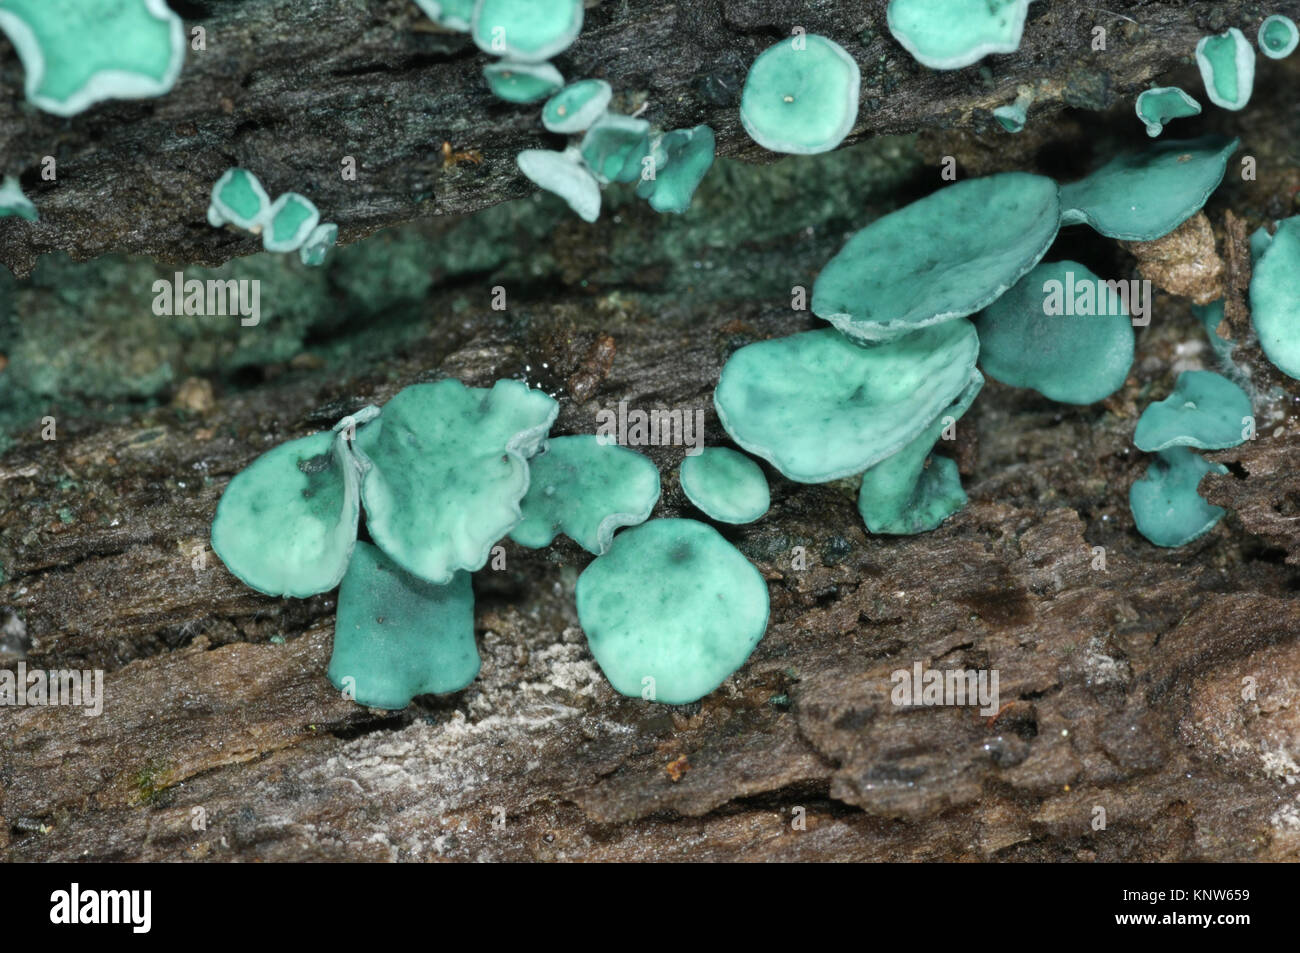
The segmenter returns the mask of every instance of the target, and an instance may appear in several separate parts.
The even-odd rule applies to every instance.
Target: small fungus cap
[[[228,223],[245,230],[262,228],[270,218],[271,201],[263,186],[253,172],[233,166],[220,176],[213,186],[208,211],[208,221],[215,227],[220,227]]]
[[[313,266],[323,265],[331,249],[337,244],[338,226],[333,223],[321,223],[315,227],[299,249],[299,257],[304,265]]]
[[[547,130],[559,134],[573,134],[584,131],[605,114],[612,97],[612,89],[609,83],[598,79],[585,79],[570,84],[553,95],[544,106],[542,112],[542,122]]]
[[[530,486],[521,504],[523,519],[509,534],[520,545],[536,549],[549,545],[558,533],[564,533],[592,554],[601,555],[609,549],[616,528],[642,523],[648,518],[661,493],[657,467],[649,458],[631,449],[604,442],[594,434],[551,438],[545,451],[530,460]]]
[[[1226,512],[1223,508],[1210,504],[1199,495],[1197,487],[1206,473],[1226,474],[1229,470],[1224,465],[1211,463],[1186,447],[1173,447],[1160,453],[1143,477],[1131,486],[1129,495],[1130,507],[1138,531],[1151,542],[1162,547],[1178,547],[1191,542],[1211,530]]]
[[[989,54],[1015,52],[1019,46],[1030,0],[891,0],[887,9],[887,24],[892,35],[919,63],[933,69],[957,69],[975,62]]]
[[[477,570],[485,564],[492,546],[523,518],[519,505],[529,486],[528,458],[538,452],[559,409],[554,399],[516,380],[498,380],[491,389],[467,388],[455,378],[404,388],[384,406],[382,416],[358,430],[354,447],[367,468],[361,484],[370,535],[389,557],[408,572],[436,584],[447,584],[457,570]]]
[[[740,447],[768,461],[790,479],[805,483],[821,483],[861,473],[914,440],[967,386],[975,366],[979,342],[971,322],[957,319],[875,347],[861,347],[830,328],[751,344],[736,351],[725,364],[713,400],[724,428]]]
[[[1274,59],[1281,59],[1290,55],[1300,43],[1300,30],[1290,18],[1283,15],[1276,14],[1268,17],[1262,23],[1258,33],[1258,44],[1262,52],[1267,56]]]
[[[663,153],[662,163],[656,158],[656,173],[654,179],[644,180],[639,184],[637,194],[649,200],[649,204],[656,212],[684,213],[690,206],[694,193],[713,164],[716,145],[713,131],[708,125],[701,125],[689,130],[676,130],[664,135],[659,143]]]
[[[1155,452],[1174,447],[1189,447],[1206,450],[1226,449],[1237,446],[1246,440],[1253,429],[1252,407],[1249,397],[1237,384],[1212,371],[1187,371],[1180,374],[1173,391],[1166,399],[1150,404],[1139,417],[1134,436],[1134,444],[1143,451]]]
[[[752,522],[763,516],[770,506],[770,491],[762,469],[751,458],[729,448],[709,447],[697,455],[687,455],[680,466],[680,484],[687,498],[710,518],[724,523],[743,524]]]
[[[576,588],[577,614],[594,658],[616,691],[631,697],[644,697],[670,704],[689,704],[710,693],[745,662],[765,632],[769,610],[768,587],[755,567],[714,529],[700,522],[682,519],[658,519],[618,534],[607,554],[596,559],[580,574]]]
[[[1240,30],[1234,27],[1222,34],[1203,37],[1196,46],[1195,56],[1208,98],[1218,106],[1231,110],[1240,110],[1248,103],[1252,92],[1255,69],[1255,51]]]
[[[1041,263],[983,311],[975,321],[980,341],[980,365],[989,376],[1009,386],[1030,388],[1053,400],[1079,405],[1099,402],[1123,386],[1133,362],[1135,347],[1131,319],[1119,295],[1086,267],[1073,261]]]
[[[14,216],[20,217],[28,221],[36,221],[39,217],[38,211],[33,203],[25,196],[17,179],[11,176],[5,176],[0,185],[0,218]]]
[[[618,114],[606,114],[588,129],[579,147],[583,161],[600,183],[618,182],[627,183],[637,181],[642,172],[642,160],[650,151],[650,126],[645,120]]]
[[[482,51],[524,62],[541,62],[561,53],[573,43],[581,31],[584,13],[582,0],[479,0],[475,7],[471,27],[472,38]]]
[[[102,100],[147,98],[166,94],[174,85],[183,65],[185,42],[182,22],[163,0],[5,0],[0,6],[0,28],[12,42],[25,69],[25,89],[28,100],[40,109],[61,116],[71,116]]]
[[[268,210],[266,224],[262,232],[264,250],[272,252],[287,252],[296,250],[305,243],[319,224],[320,214],[315,205],[309,199],[297,193],[289,192],[278,197]]]
[[[880,218],[855,234],[819,274],[813,287],[812,311],[846,334],[865,341],[887,340],[920,328],[973,314],[1000,296],[1035,265],[1048,250],[1058,230],[1061,215],[1057,186],[1049,177],[1015,172],[958,182]]]
[[[1128,241],[1150,241],[1163,237],[1200,210],[1223,179],[1228,159],[1238,146],[1240,140],[1211,136],[1190,140],[1171,140],[1154,143],[1144,151],[1120,155],[1079,181],[1061,186],[1062,225],[1085,223],[1105,236]]]
[[[488,63],[483,70],[484,77],[494,95],[505,101],[524,104],[536,102],[551,95],[564,85],[563,77],[551,63],[530,63],[508,60]]]
[[[474,638],[474,600],[469,572],[457,572],[447,585],[435,585],[406,573],[375,546],[360,541],[341,584],[328,675],[331,682],[363,706],[392,710],[404,709],[415,695],[455,692],[469,685],[477,675],[481,664]]]
[[[1012,133],[1018,133],[1022,131],[1027,121],[1027,109],[1025,105],[1019,102],[998,106],[992,110],[992,114],[1005,131]]]
[[[212,529],[212,547],[234,575],[249,586],[269,595],[304,598],[334,588],[344,576],[356,538],[360,510],[359,466],[343,433],[323,432],[284,443],[262,455],[232,479],[220,499]]]
[[[1279,370],[1293,378],[1300,379],[1300,300],[1300,215],[1282,221],[1261,254],[1252,274],[1250,285],[1251,321],[1265,355]]]
[[[591,173],[581,162],[576,150],[563,152],[533,149],[520,152],[517,157],[517,165],[521,172],[536,185],[563,198],[574,212],[585,221],[594,222],[598,219],[601,206],[601,196],[599,184]]]
[[[466,32],[470,30],[476,0],[413,0],[423,12],[435,22],[451,30]]]
[[[742,91],[740,117],[746,132],[761,146],[771,151],[794,154],[814,154],[833,150],[850,133],[856,121],[859,100],[860,74],[856,63],[843,48],[828,38],[814,34],[800,34],[777,43],[760,54],[750,68]]]
[[[1196,100],[1178,87],[1153,87],[1140,93],[1135,104],[1135,111],[1138,118],[1145,124],[1147,133],[1151,137],[1157,137],[1162,133],[1164,125],[1173,119],[1197,115],[1201,113],[1201,106]]]

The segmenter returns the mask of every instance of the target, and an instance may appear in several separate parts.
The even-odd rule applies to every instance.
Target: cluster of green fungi
[[[598,219],[602,203],[601,190],[611,183],[636,183],[636,196],[646,200],[656,212],[684,213],[715,157],[715,136],[707,125],[668,131],[657,129],[641,118],[608,111],[614,92],[606,81],[589,77],[566,85],[563,77],[549,59],[567,49],[578,38],[583,20],[583,0],[415,0],[434,21],[450,30],[469,32],[479,49],[502,58],[483,68],[491,92],[508,102],[526,104],[546,100],[540,119],[549,133],[571,137],[562,150],[526,149],[517,155],[518,170],[536,185],[561,197],[580,218],[591,223]]]
[[[716,688],[747,658],[767,628],[768,593],[761,575],[715,528],[691,519],[648,519],[660,495],[659,473],[648,457],[592,434],[547,438],[558,411],[556,400],[515,380],[501,380],[486,390],[447,380],[407,387],[381,408],[367,405],[328,431],[289,441],[263,454],[232,480],[220,500],[212,531],[212,547],[238,579],[267,595],[305,597],[340,587],[329,678],[358,703],[378,708],[401,709],[417,694],[459,691],[475,679],[480,665],[474,637],[472,573],[485,567],[495,546],[507,535],[521,546],[542,549],[562,533],[597,557],[581,574],[576,591],[578,617],[594,657],[617,691],[672,704],[692,702]],[[727,495],[728,461],[702,456],[698,495],[703,502]],[[755,473],[745,472],[754,512]],[[766,510],[766,482],[756,474]]]
[[[321,266],[337,240],[338,227],[335,223],[321,223],[319,210],[309,199],[295,192],[286,192],[272,202],[256,175],[247,170],[236,167],[228,170],[213,185],[207,215],[209,224],[218,228],[228,224],[261,236],[265,250],[271,252],[289,252],[297,250],[304,265]]]
[[[478,674],[471,579],[507,535],[518,545],[541,549],[563,533],[594,556],[575,586],[576,611],[594,657],[618,692],[669,703],[693,702],[716,688],[745,660],[766,631],[769,605],[763,576],[715,528],[694,519],[648,519],[660,496],[659,472],[649,458],[591,435],[548,437],[559,406],[516,380],[476,389],[445,380],[407,387],[382,408],[366,406],[325,432],[290,441],[260,456],[228,485],[213,522],[212,546],[237,577],[267,595],[303,597],[339,588],[331,680],[363,705],[401,709],[417,694],[459,691]],[[713,397],[719,419],[734,442],[797,483],[858,479],[858,508],[872,534],[912,534],[934,529],[966,503],[956,464],[933,449],[949,437],[989,377],[1070,405],[1103,401],[1124,384],[1135,356],[1131,316],[1097,276],[1076,261],[1043,261],[1061,227],[1085,224],[1111,239],[1144,242],[1165,236],[1199,210],[1220,182],[1238,141],[1205,136],[1116,157],[1079,181],[1061,184],[1038,174],[1008,173],[956,183],[874,222],[854,235],[816,278],[811,309],[832,326],[742,347],[727,360]],[[587,222],[599,217],[602,187],[625,182],[659,212],[684,212],[715,157],[710,127],[663,131],[637,117],[610,111],[613,88],[595,77],[566,84],[551,61],[576,41],[583,24],[582,0],[414,0],[441,27],[467,33],[494,60],[483,71],[493,94],[512,103],[541,102],[544,129],[572,139],[563,150],[527,149],[516,160],[525,177],[560,196]],[[183,24],[162,0],[0,0],[0,24],[25,66],[27,99],[38,108],[66,117],[106,99],[164,95],[177,81],[184,58]],[[1133,443],[1155,459],[1129,492],[1136,528],[1157,546],[1182,546],[1209,531],[1225,513],[1198,495],[1202,475],[1225,470],[1197,453],[1230,448],[1254,436],[1251,397],[1239,384],[1216,372],[1188,371],[1139,417]],[[755,58],[742,91],[739,118],[749,137],[768,150],[804,156],[837,148],[856,124],[861,77],[855,60],[833,40],[798,29]],[[890,0],[886,16],[890,33],[925,67],[949,71],[1018,48],[1032,0]],[[1251,326],[1266,357],[1285,374],[1300,379],[1300,223],[1298,216],[1252,235]],[[259,234],[267,251],[298,251],[304,264],[320,265],[339,234],[306,197],[290,192],[272,201],[251,171],[232,167],[213,185],[207,220]],[[686,499],[714,523],[743,524],[762,518],[772,502],[763,469],[735,448],[711,447],[684,459],[678,479]],[[1210,102],[1231,111],[1247,105],[1255,79],[1255,50],[1239,28],[1199,41],[1194,55]],[[1177,87],[1153,87],[1138,96],[1134,110],[1153,138],[1172,120],[1201,113],[1201,104]],[[1270,59],[1286,58],[1300,43],[1295,22],[1276,14],[1260,23],[1256,45]],[[1035,90],[1024,86],[992,115],[1010,132],[1023,129]],[[1237,343],[1221,337],[1222,301],[1198,311],[1226,369]],[[15,179],[0,183],[0,216],[38,217]],[[1048,312],[1053,295],[1072,306]]]

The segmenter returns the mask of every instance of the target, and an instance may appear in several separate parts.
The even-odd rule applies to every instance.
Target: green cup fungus
[[[0,28],[14,45],[25,71],[25,90],[28,101],[40,109],[61,116],[72,116],[103,100],[148,98],[165,94],[174,86],[183,65],[185,45],[182,22],[163,0],[0,0]]]
[[[1018,102],[997,107],[991,112],[1005,131],[1012,133],[1018,133],[1022,131],[1027,121],[1027,107]]]
[[[469,572],[457,572],[446,585],[435,585],[406,573],[374,545],[358,542],[339,591],[332,652],[327,673],[332,684],[360,704],[374,708],[394,710],[405,708],[416,695],[455,692],[467,687],[477,675],[481,664],[474,638],[474,599]]]
[[[1270,241],[1259,243],[1263,250],[1251,276],[1249,293],[1251,309],[1251,321],[1265,355],[1271,363],[1289,377],[1300,379],[1300,215],[1281,221]]]
[[[16,216],[32,222],[38,220],[39,214],[34,204],[25,196],[17,179],[11,176],[5,176],[0,183],[0,218]]]
[[[1226,512],[1223,508],[1210,504],[1199,495],[1198,486],[1202,477],[1208,473],[1227,474],[1226,466],[1209,462],[1185,447],[1173,447],[1159,453],[1142,478],[1131,485],[1129,498],[1131,511],[1138,531],[1153,544],[1169,548],[1179,547],[1193,541],[1211,530]]]
[[[269,196],[256,176],[246,169],[234,167],[225,172],[213,185],[207,216],[209,223],[216,228],[231,224],[241,229],[256,232],[261,230],[269,219],[271,203]]]
[[[1239,145],[1239,140],[1212,136],[1189,140],[1170,140],[1154,143],[1144,151],[1117,156],[1081,180],[1061,187],[1062,225],[1085,223],[1104,236],[1129,241],[1150,241],[1164,236],[1199,211],[1223,179],[1229,157]]]
[[[581,30],[584,12],[582,0],[477,0],[471,22],[471,37],[480,49],[491,54],[522,62],[542,62],[564,51],[575,41]]]
[[[207,212],[208,223],[215,227],[221,227],[228,224],[261,236],[264,249],[271,252],[288,252],[297,250],[304,265],[322,265],[330,249],[337,241],[338,225],[320,222],[320,213],[314,204],[304,196],[293,192],[284,193],[273,202],[256,176],[246,169],[234,167],[229,169],[214,183]]]
[[[552,95],[564,85],[564,79],[557,69],[549,63],[532,63],[509,60],[503,60],[487,64],[482,71],[492,93],[502,100],[523,104],[536,102]]]
[[[477,0],[415,0],[415,2],[428,17],[440,25],[458,32],[468,32],[471,28],[472,19]]]
[[[861,473],[915,441],[968,386],[974,374],[979,340],[970,321],[953,320],[874,347],[862,347],[830,328],[751,344],[737,350],[726,363],[714,393],[714,403],[725,430],[740,447],[772,463],[784,476],[801,483],[823,483]]]
[[[320,213],[311,201],[298,193],[289,192],[278,197],[271,205],[267,213],[266,225],[262,230],[263,247],[271,252],[286,252],[298,250],[314,232],[320,221]]]
[[[1029,388],[1055,401],[1081,405],[1101,401],[1123,386],[1134,359],[1135,341],[1130,317],[1118,295],[1086,267],[1073,261],[1040,263],[1005,294],[987,307],[975,321],[980,341],[980,365],[988,376],[1009,386]]]
[[[1249,241],[1252,264],[1257,264],[1265,251],[1271,243],[1273,235],[1266,226],[1261,226],[1251,233]]]
[[[631,183],[639,179],[642,172],[642,159],[650,152],[650,127],[647,121],[620,114],[606,114],[594,123],[583,137],[579,150],[586,166],[601,185],[613,182]]]
[[[994,117],[1006,132],[1015,134],[1022,131],[1027,121],[1027,111],[1033,100],[1033,93],[1031,87],[1023,86],[1019,88],[1017,97],[1012,103],[996,107],[992,111]]]
[[[1273,59],[1281,59],[1290,55],[1300,44],[1300,31],[1293,20],[1283,15],[1274,14],[1268,17],[1262,23],[1258,32],[1258,45],[1265,55]]]
[[[263,454],[231,480],[219,502],[211,533],[213,548],[233,574],[250,587],[269,595],[302,598],[329,590],[340,583],[351,557],[358,532],[361,464],[350,451],[348,426],[289,441]],[[355,416],[357,421],[374,415],[376,407]]]
[[[776,152],[796,154],[812,154],[826,152],[838,146],[854,127],[858,110],[860,74],[857,64],[842,47],[824,36],[799,33],[772,46],[758,56],[748,72],[741,95],[740,116],[744,130],[763,148]]]
[[[512,540],[533,550],[547,546],[562,532],[592,554],[601,555],[609,549],[616,528],[642,523],[648,518],[661,493],[658,469],[647,457],[631,449],[605,443],[593,434],[552,438],[545,451],[529,460],[530,484],[521,504],[523,518],[510,533]]]
[[[731,524],[746,524],[763,517],[770,505],[770,491],[762,470],[750,457],[729,448],[707,447],[696,455],[685,456],[679,471],[680,486],[690,502],[712,519]]]
[[[643,174],[636,190],[638,197],[645,198],[656,212],[684,213],[689,207],[696,190],[714,162],[716,144],[713,131],[708,125],[701,125],[688,130],[676,130],[665,133],[657,139],[649,152],[654,158],[654,176],[647,179]]]
[[[528,459],[541,448],[559,407],[552,398],[517,381],[500,380],[490,389],[468,388],[455,379],[406,387],[385,406],[382,415],[358,432],[354,448],[365,465],[361,489],[370,537],[399,565],[413,575],[437,584],[446,584],[457,570],[477,570],[486,563],[491,546],[522,521],[520,503],[529,487]]]
[[[1220,298],[1204,306],[1192,305],[1191,309],[1204,328],[1212,350],[1221,362],[1229,364],[1234,346],[1233,342],[1220,334],[1219,329],[1223,324],[1225,317],[1225,302]]]
[[[878,219],[855,234],[819,274],[813,288],[812,311],[844,333],[861,341],[884,341],[935,324],[970,315],[990,304],[1038,263],[1057,235],[1062,212],[1056,183],[1047,177],[1015,172],[962,181]]]
[[[338,226],[333,223],[321,223],[315,227],[298,250],[300,259],[304,265],[313,266],[323,265],[330,251],[337,244]]]
[[[562,152],[536,149],[521,151],[516,158],[518,169],[534,184],[563,198],[572,210],[585,221],[594,222],[598,219],[601,206],[601,195],[599,183],[583,162],[581,154],[576,147],[570,147]]]
[[[1236,384],[1212,371],[1185,371],[1179,375],[1172,393],[1164,400],[1150,404],[1140,416],[1134,433],[1134,444],[1145,452],[1158,452],[1174,447],[1187,447],[1204,450],[1220,450],[1238,446],[1248,438],[1254,427],[1250,397]]]
[[[545,128],[554,133],[570,135],[583,132],[605,114],[612,99],[612,88],[606,81],[595,79],[584,79],[570,84],[551,96],[542,109],[542,121]]]
[[[657,519],[618,534],[606,554],[595,559],[580,575],[576,587],[577,614],[594,658],[614,688],[622,694],[670,704],[691,704],[714,690],[744,663],[766,631],[770,600],[762,575],[712,527],[687,519]]]
[[[964,506],[967,501],[955,461],[945,456],[932,455],[932,451],[946,429],[954,424],[965,413],[983,386],[983,377],[977,372],[973,372],[968,384],[953,402],[919,435],[898,451],[864,472],[859,490],[858,509],[869,531],[876,534],[909,535],[931,531]]]
[[[1226,449],[1242,444],[1254,430],[1250,399],[1240,387],[1220,375],[1206,371],[1188,371],[1181,374],[1169,398],[1149,405],[1140,416],[1133,439],[1137,448],[1158,454],[1142,479],[1135,482],[1130,489],[1130,506],[1138,531],[1155,545],[1172,548],[1187,544],[1210,530],[1227,511],[1208,503],[1196,492],[1200,481],[1207,472],[1227,474],[1227,467],[1204,460],[1194,449]]]
[[[951,70],[969,65],[989,54],[1015,52],[1019,47],[1030,0],[891,0],[887,9],[887,26],[894,37],[920,64],[934,69]]]
[[[1247,104],[1252,92],[1255,69],[1255,51],[1240,30],[1234,27],[1221,34],[1203,37],[1196,45],[1195,57],[1207,95],[1212,102],[1225,109],[1240,110]]]
[[[1178,87],[1159,87],[1153,86],[1138,95],[1135,106],[1136,115],[1145,125],[1148,136],[1157,137],[1162,133],[1164,125],[1173,119],[1197,115],[1201,113],[1201,106],[1196,100]]]

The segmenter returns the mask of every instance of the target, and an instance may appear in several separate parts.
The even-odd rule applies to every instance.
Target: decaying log
[[[1130,444],[1138,412],[1170,389],[1177,369],[1214,364],[1185,302],[1161,295],[1126,387],[1100,406],[1069,408],[990,382],[961,424],[957,455],[972,502],[936,532],[901,539],[866,534],[851,484],[795,485],[770,470],[774,507],[761,522],[724,531],[769,580],[772,624],[748,664],[699,705],[665,707],[616,696],[594,664],[576,620],[572,584],[590,557],[565,539],[538,553],[507,544],[507,568],[475,574],[482,675],[469,689],[394,713],[363,710],[340,697],[326,680],[335,598],[266,599],[238,583],[206,547],[213,511],[227,480],[258,454],[416,382],[450,374],[479,387],[501,377],[528,378],[562,402],[554,434],[592,432],[597,410],[616,405],[707,409],[709,443],[724,439],[709,398],[725,358],[742,344],[817,326],[816,320],[739,286],[728,295],[642,298],[643,284],[582,279],[615,272],[608,243],[567,225],[551,236],[567,265],[551,296],[497,312],[457,287],[431,290],[418,339],[331,377],[288,371],[202,399],[60,422],[57,441],[27,431],[0,461],[0,667],[104,670],[103,714],[93,718],[72,707],[0,708],[0,857],[11,860],[602,859],[1294,860],[1300,858],[1300,425],[1295,381],[1257,379],[1257,437],[1217,456],[1232,472],[1202,481],[1208,498],[1233,510],[1208,536],[1176,551],[1154,548],[1134,531],[1126,493],[1147,462]],[[251,246],[201,223],[208,183],[234,160],[258,168],[273,188],[306,187],[352,239],[412,216],[467,211],[523,193],[511,156],[539,139],[529,113],[489,102],[464,41],[416,30],[417,11],[403,2],[219,2],[186,4],[186,19],[208,24],[210,53],[192,58],[174,95],[154,103],[111,105],[65,123],[0,102],[0,157],[23,168],[57,145],[62,173],[57,186],[29,183],[45,216],[29,246],[0,226],[0,258],[23,271],[38,252],[132,250],[188,262],[219,262]],[[1086,50],[1091,4],[1037,3],[1021,53],[950,75],[916,69],[880,28],[882,3],[813,2],[601,3],[562,67],[567,75],[603,74],[665,124],[714,123],[725,154],[755,157],[735,124],[735,94],[750,57],[795,22],[842,38],[866,69],[861,134],[931,127],[925,149],[958,155],[965,167],[1034,167],[1036,149],[1076,147],[1086,133],[1073,113],[1053,135],[1053,103],[1103,107],[1156,74],[1249,4],[1115,2],[1111,52],[1100,60]],[[915,668],[998,672],[997,708],[895,706],[894,674]],[[1041,128],[1014,142],[983,135],[984,111],[1031,75],[1051,89]],[[1274,161],[1256,183],[1226,182],[1206,214],[1278,218],[1290,201]],[[655,516],[694,515],[675,478],[683,447],[648,447],[665,485]],[[484,164],[440,169],[442,140],[483,150]],[[1285,155],[1296,131],[1283,123],[1251,144],[1262,155]],[[332,171],[342,153],[362,156],[363,176],[344,185]],[[627,211],[620,229],[650,229],[653,216]],[[1096,123],[1135,124],[1119,107]],[[726,254],[783,253],[742,244]]]

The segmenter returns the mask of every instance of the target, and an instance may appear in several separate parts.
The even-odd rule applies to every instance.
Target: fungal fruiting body
[[[642,523],[648,518],[661,493],[658,470],[647,457],[629,448],[608,444],[594,434],[552,438],[543,452],[530,460],[530,485],[521,502],[522,520],[509,534],[519,544],[534,549],[548,546],[562,532],[595,556],[607,551],[617,528]]]
[[[1201,106],[1196,100],[1178,87],[1153,87],[1140,93],[1135,104],[1135,110],[1138,117],[1145,125],[1147,134],[1154,138],[1162,133],[1164,125],[1173,119],[1201,114]]]
[[[1137,529],[1151,542],[1162,547],[1179,547],[1195,540],[1214,527],[1227,511],[1204,500],[1197,491],[1201,478],[1208,473],[1227,474],[1227,467],[1207,461],[1194,450],[1226,449],[1240,445],[1255,431],[1250,399],[1240,387],[1220,375],[1206,371],[1186,371],[1179,376],[1173,391],[1166,399],[1149,405],[1140,416],[1133,439],[1140,450],[1156,453],[1156,459],[1130,490],[1130,506]]]
[[[1258,45],[1264,54],[1273,59],[1281,59],[1290,55],[1300,44],[1300,31],[1293,20],[1283,15],[1274,15],[1267,17],[1262,23],[1258,32]]]
[[[980,363],[986,374],[1004,384],[1033,389],[1051,399],[1072,404],[1090,404],[1104,399],[1122,387],[1134,360],[1134,335],[1129,314],[1113,283],[1104,282],[1080,263],[1066,261],[1039,264],[1006,293],[988,306],[975,321],[980,340]]]
[[[955,183],[877,220],[855,234],[819,274],[814,285],[811,309],[848,336],[868,341],[885,341],[930,325],[970,315],[991,303],[1038,263],[1056,236],[1062,217],[1056,182],[1048,178],[1024,173],[1007,173]]]
[[[538,186],[563,198],[572,210],[585,221],[593,222],[598,219],[601,206],[601,195],[599,183],[585,165],[577,149],[572,147],[562,152],[536,149],[521,151],[516,158],[517,166],[523,174]]]
[[[0,27],[13,44],[24,67],[26,98],[40,109],[61,116],[72,116],[103,100],[147,98],[164,95],[174,86],[183,65],[185,45],[181,20],[163,0],[1,0],[0,5]]]
[[[770,151],[799,154],[810,154],[828,151],[839,145],[853,128],[858,110],[860,75],[857,64],[842,47],[826,37],[814,34],[799,34],[779,42],[759,55],[750,68],[742,91],[740,117],[745,130],[757,143]]]
[[[262,455],[232,479],[221,498],[212,530],[212,547],[235,576],[263,593],[306,598],[341,584],[329,678],[358,704],[401,709],[417,694],[459,691],[475,678],[480,663],[474,641],[471,572],[484,566],[491,548],[507,534],[536,549],[563,532],[598,557],[578,580],[579,615],[598,661],[618,690],[626,692],[645,675],[662,684],[646,698],[674,703],[697,700],[742,664],[765,631],[768,608],[766,583],[744,556],[709,527],[686,520],[646,521],[660,494],[659,472],[647,457],[591,434],[546,439],[559,407],[552,398],[515,380],[499,380],[490,388],[470,388],[453,379],[406,387],[383,407],[368,406],[341,420],[332,430],[288,441]],[[370,542],[358,540],[363,513]]]
[[[918,62],[933,69],[949,70],[964,67],[990,54],[1015,52],[1019,47],[1030,0],[891,0],[887,9],[887,24],[892,35]]]
[[[1207,95],[1212,102],[1225,109],[1240,110],[1247,104],[1252,93],[1255,69],[1255,51],[1240,30],[1234,27],[1222,34],[1203,37],[1196,46],[1195,57]]]
[[[1300,322],[1296,319],[1300,311],[1300,216],[1283,220],[1270,240],[1258,243],[1262,249],[1251,277],[1250,287],[1251,321],[1264,354],[1273,365],[1292,378],[1300,379]]]
[[[28,221],[36,221],[40,217],[36,208],[23,192],[17,179],[11,176],[5,176],[0,183],[0,218],[14,216],[22,218]]]
[[[770,612],[767,586],[758,570],[713,528],[689,519],[657,519],[619,533],[608,552],[593,561],[579,577],[575,592],[579,619],[593,656],[615,689],[625,695],[672,704],[687,704],[713,691],[746,660],[764,634]]]
[[[709,447],[694,455],[689,455],[683,460],[679,473],[681,487],[688,499],[711,519],[732,524],[750,523],[762,517],[770,507],[770,491],[762,470],[753,460],[743,454],[725,447]]]
[[[1191,140],[1163,140],[1142,151],[1116,156],[1083,179],[1061,186],[1062,225],[1086,223],[1104,236],[1129,241],[1150,241],[1164,236],[1197,213],[1224,178],[1228,159],[1240,144],[1239,139],[1209,136]]]

